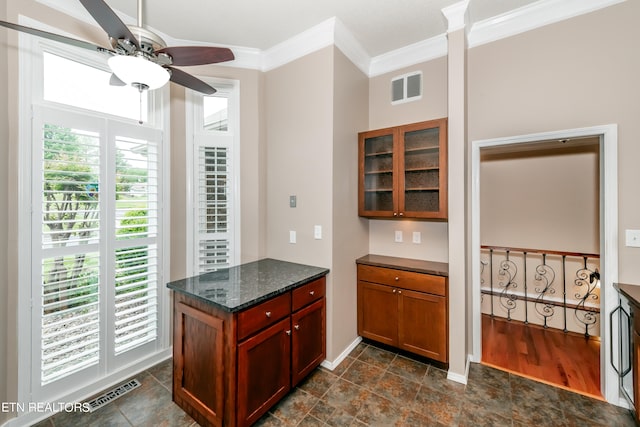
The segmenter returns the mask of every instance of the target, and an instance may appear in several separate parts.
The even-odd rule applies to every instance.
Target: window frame
[[[18,124],[17,138],[19,142],[16,151],[18,159],[17,173],[18,205],[16,211],[19,237],[17,247],[18,282],[17,299],[18,354],[30,356],[18,358],[18,377],[23,379],[18,384],[18,397],[20,401],[33,401],[42,395],[42,389],[36,390],[33,385],[40,381],[32,372],[32,356],[39,347],[34,347],[31,332],[34,328],[32,306],[37,295],[32,295],[31,279],[34,269],[40,269],[40,264],[33,257],[33,241],[40,237],[33,234],[32,209],[33,188],[32,171],[34,140],[38,138],[33,133],[32,123],[35,108],[51,108],[72,114],[86,112],[82,109],[43,100],[43,52],[47,52],[97,68],[109,71],[104,55],[65,45],[19,32],[18,39],[19,48],[18,59],[19,65],[18,86],[19,108],[16,117]],[[63,386],[51,388],[49,398],[55,396],[79,399],[98,391],[170,356],[170,327],[169,290],[161,284],[158,288],[157,324],[158,328],[157,343],[153,354],[145,353],[143,359],[130,359],[120,368],[99,368],[99,378],[92,378],[71,388]],[[162,189],[160,195],[163,205],[170,206],[170,177],[168,165],[170,142],[168,138],[170,113],[168,101],[169,91],[168,85],[149,94],[147,122],[143,125],[151,130],[160,132],[159,151]],[[159,227],[160,233],[157,244],[164,249],[158,262],[162,265],[158,272],[159,278],[158,283],[163,283],[170,275],[169,265],[170,253],[170,209],[164,209]],[[135,120],[92,111],[92,116],[121,123],[125,126],[142,126]],[[20,24],[59,33],[63,32],[34,20],[20,16]],[[33,418],[34,414],[21,414],[26,418]]]
[[[229,149],[229,177],[231,188],[229,193],[230,217],[231,226],[228,232],[230,236],[229,266],[238,265],[241,259],[241,243],[240,164],[240,120],[239,105],[240,84],[239,80],[222,79],[200,76],[199,78],[216,88],[216,95],[224,95],[228,100],[228,126],[226,131],[204,131],[202,94],[186,89],[186,103],[185,107],[186,129],[186,173],[187,177],[186,190],[186,272],[188,276],[199,275],[198,264],[199,260],[197,247],[198,243],[197,203],[198,179],[198,153],[201,141],[209,136],[224,138],[229,141],[225,144]]]

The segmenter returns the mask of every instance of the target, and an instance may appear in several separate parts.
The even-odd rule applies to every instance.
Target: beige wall
[[[357,216],[358,184],[357,167],[358,161],[357,132],[368,124],[368,78],[338,49],[334,49],[334,65],[333,162],[332,190],[333,194],[333,218],[332,287],[328,296],[329,305],[327,313],[329,337],[327,349],[327,360],[334,361],[345,348],[357,338],[357,280],[355,259],[368,253],[368,221]]]
[[[600,253],[599,228],[599,149],[598,140],[591,139],[590,145],[584,145],[578,140],[564,144],[557,143],[550,147],[543,143],[537,144],[544,147],[529,146],[527,150],[511,152],[483,150],[480,171],[480,191],[481,243],[485,245],[590,253]]]
[[[639,249],[624,247],[624,229],[640,227],[640,200],[637,196],[637,188],[640,177],[637,161],[640,157],[640,85],[637,80],[640,73],[640,55],[635,54],[640,34],[637,18],[640,14],[640,2],[629,1],[594,12],[469,50],[469,140],[474,140],[607,124],[618,124],[618,163],[619,281],[640,284]]]
[[[0,31],[0,101],[0,149],[0,208],[0,247],[0,385],[0,402],[8,401],[8,390],[7,371],[8,365],[7,354],[8,298],[8,286],[7,263],[9,247],[8,240],[8,220],[7,211],[4,207],[8,206],[7,200],[8,194],[8,158],[9,133],[8,110],[8,56],[6,31]],[[5,2],[0,7],[0,19],[6,20],[7,9]],[[8,415],[0,412],[0,425],[6,420]]]
[[[265,112],[267,151],[267,255],[273,258],[327,267],[331,266],[332,206],[333,85],[333,47],[328,47],[265,73]],[[313,239],[313,225],[321,225],[323,229],[323,240]],[[297,196],[297,208],[289,208],[289,195]],[[297,232],[297,244],[289,243],[289,230]]]
[[[369,130],[445,117],[447,117],[447,58],[443,57],[421,64],[371,78],[369,84],[369,127],[360,131]],[[369,220],[370,237],[369,252],[382,255],[421,259],[443,262],[448,261],[448,227],[446,222],[412,221]],[[391,78],[414,71],[423,71],[423,94],[420,100],[391,106]],[[412,232],[421,232],[421,244],[412,243]],[[403,243],[395,243],[395,231],[403,231]]]

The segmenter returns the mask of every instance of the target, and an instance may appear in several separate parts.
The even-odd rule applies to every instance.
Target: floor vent
[[[116,399],[121,396],[133,390],[141,385],[137,379],[134,379],[126,383],[122,384],[111,390],[87,402],[91,407],[90,412],[94,412],[94,411]]]

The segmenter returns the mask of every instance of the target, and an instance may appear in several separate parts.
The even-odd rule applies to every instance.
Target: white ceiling
[[[231,46],[254,48],[266,50],[332,17],[337,17],[360,43],[370,58],[447,32],[446,21],[441,12],[443,8],[459,2],[461,0],[181,0],[177,1],[159,0],[143,0],[143,24],[175,39]],[[470,24],[505,13],[541,0],[469,0],[468,15]],[[137,18],[137,0],[105,0],[115,10],[133,18]]]

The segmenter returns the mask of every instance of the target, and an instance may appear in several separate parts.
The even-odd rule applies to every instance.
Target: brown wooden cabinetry
[[[173,400],[203,426],[248,426],[254,423],[292,388],[324,360],[326,353],[325,277],[323,277],[237,313],[229,312],[181,293],[174,293],[174,371]]]
[[[383,218],[447,219],[447,118],[359,133],[359,215],[364,217]]]
[[[358,264],[358,332],[362,337],[399,348],[444,363],[448,363],[448,318],[447,281],[446,277],[391,268]]]

